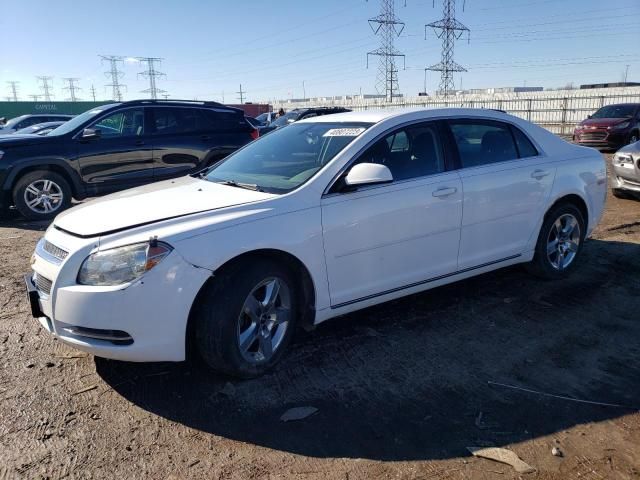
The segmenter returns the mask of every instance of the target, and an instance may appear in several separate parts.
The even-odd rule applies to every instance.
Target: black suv
[[[214,102],[139,100],[100,106],[75,117],[43,137],[0,138],[0,211],[12,205],[28,219],[49,219],[70,205],[71,198],[81,199],[104,194],[156,181],[180,176],[198,171],[216,162],[257,137],[258,133],[245,119],[243,111]]]
[[[260,135],[263,135],[278,128],[282,127],[294,122],[307,118],[318,116],[348,112],[352,110],[342,107],[313,107],[311,108],[300,108],[291,110],[284,115],[279,117],[266,126],[259,127]]]

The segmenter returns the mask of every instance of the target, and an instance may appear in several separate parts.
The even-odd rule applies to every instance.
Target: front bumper
[[[186,262],[175,250],[152,270],[136,281],[123,286],[103,287],[79,285],[75,283],[77,266],[85,258],[75,259],[72,254],[56,268],[36,253],[33,268],[36,273],[51,282],[49,292],[41,291],[42,278],[35,280],[33,275],[24,276],[33,315],[47,331],[65,344],[100,357],[135,362],[170,361],[181,361],[185,359],[186,328],[190,310],[197,293],[210,274],[207,270],[197,268]]]
[[[586,129],[574,131],[573,140],[576,143],[582,146],[587,146],[596,148],[611,149],[617,149],[625,144],[626,137],[625,133],[621,132],[612,131],[605,129]]]
[[[616,154],[612,162],[612,178],[611,185],[613,189],[626,190],[631,192],[640,193],[640,158],[634,158],[632,157],[627,160],[622,160],[618,159]]]

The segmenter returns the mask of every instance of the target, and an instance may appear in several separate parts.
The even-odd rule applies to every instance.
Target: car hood
[[[629,144],[619,149],[616,153],[625,153],[630,154],[635,158],[640,159],[640,141],[639,141],[632,144]]]
[[[630,118],[600,118],[596,119],[587,119],[580,123],[582,126],[597,127],[607,127],[622,123],[630,120]]]
[[[114,233],[131,228],[192,214],[250,203],[271,198],[276,195],[219,184],[188,176],[177,179],[164,181],[127,190],[89,201],[73,208],[57,216],[54,222],[55,227],[80,237],[94,237]]]
[[[19,146],[35,144],[40,143],[44,143],[48,141],[51,142],[51,137],[47,138],[45,136],[33,134],[3,134],[0,130],[0,147],[7,146]]]

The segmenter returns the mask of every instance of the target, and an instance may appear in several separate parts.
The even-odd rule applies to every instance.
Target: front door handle
[[[136,146],[140,146],[145,144],[144,140],[137,140],[135,143]]]
[[[531,173],[531,177],[535,179],[539,180],[550,174],[550,172],[538,169]]]
[[[206,135],[201,135],[201,137],[199,137],[203,140],[210,140],[212,136],[204,134]]]
[[[442,187],[432,192],[432,196],[435,197],[446,197],[451,195],[457,192],[457,188],[453,187]]]

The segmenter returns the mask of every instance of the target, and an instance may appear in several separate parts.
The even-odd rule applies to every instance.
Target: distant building
[[[589,84],[580,85],[580,89],[589,89],[604,88],[627,87],[631,87],[640,86],[640,83],[636,82],[609,82],[611,83]]]

